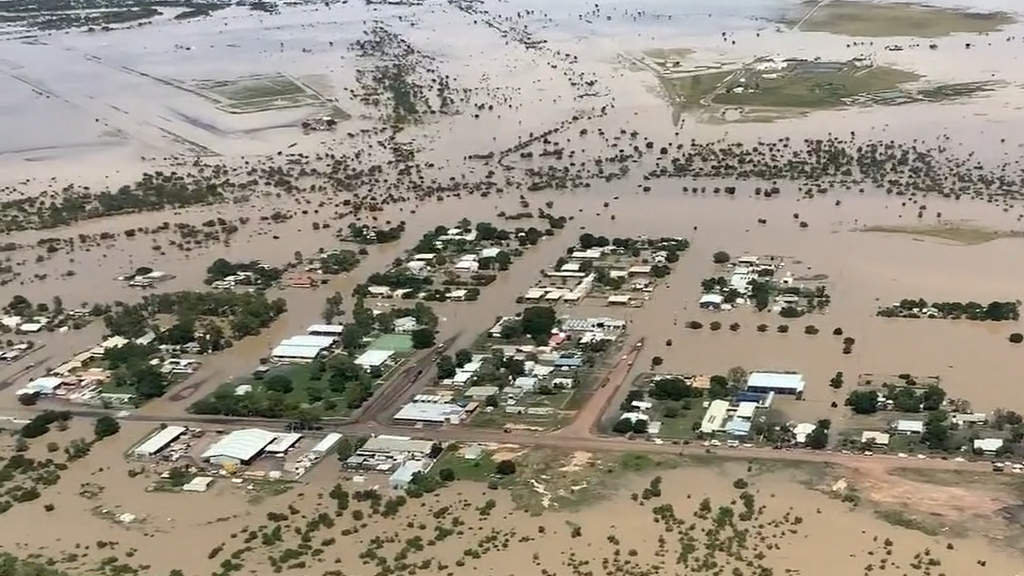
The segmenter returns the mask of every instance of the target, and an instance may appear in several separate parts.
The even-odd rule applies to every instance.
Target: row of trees
[[[881,409],[886,409],[891,402],[891,409],[898,412],[912,413],[937,411],[942,407],[946,399],[946,393],[940,386],[933,384],[921,390],[905,386],[889,385],[883,386],[884,395],[876,390],[854,390],[849,393],[845,403],[854,413],[863,415],[876,413]],[[840,374],[839,386],[843,383]]]
[[[139,338],[154,328],[153,318],[158,315],[172,315],[180,322],[194,322],[201,318],[216,319],[226,321],[234,338],[239,339],[257,334],[287,310],[286,301],[280,297],[269,301],[263,293],[238,293],[227,291],[183,291],[161,293],[144,296],[142,302],[135,304],[116,302],[113,307],[101,306],[99,310],[103,313],[104,323],[109,333],[131,339]]]
[[[557,317],[554,308],[546,306],[532,306],[526,308],[521,314],[512,320],[505,322],[501,328],[501,338],[508,340],[515,340],[525,336],[530,338],[539,345],[546,344],[550,338],[552,331],[557,325]]]
[[[937,302],[929,303],[923,299],[903,299],[897,304],[879,309],[877,315],[883,317],[918,318],[934,314],[944,319],[964,319],[976,321],[1018,321],[1020,301],[992,301],[986,305],[976,302]]]
[[[203,283],[209,285],[229,277],[241,274],[246,277],[236,283],[246,285],[268,288],[277,283],[283,275],[282,269],[263,264],[258,261],[244,262],[232,262],[222,258],[218,258],[206,269],[207,275]]]

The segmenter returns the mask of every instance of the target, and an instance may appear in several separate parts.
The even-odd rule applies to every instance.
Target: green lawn
[[[457,451],[446,451],[431,469],[431,473],[439,473],[440,469],[451,468],[458,480],[481,481],[488,481],[495,471],[495,463],[486,451],[480,458],[473,460],[465,458]]]

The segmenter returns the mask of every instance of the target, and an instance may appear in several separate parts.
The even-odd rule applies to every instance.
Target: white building
[[[1004,440],[1001,438],[985,438],[983,439],[975,439],[973,442],[973,450],[976,452],[980,452],[986,455],[994,455],[1004,446]]]
[[[805,382],[802,374],[790,373],[762,372],[753,372],[749,374],[745,390],[752,392],[763,393],[773,392],[777,394],[799,395],[803,393],[805,386]]]
[[[395,319],[393,327],[395,333],[402,334],[409,334],[419,327],[416,319],[411,316]]]
[[[896,420],[891,427],[898,434],[905,435],[922,434],[924,430],[924,422],[917,420]]]
[[[389,488],[393,490],[398,490],[403,491],[409,488],[415,475],[430,470],[429,462],[422,460],[410,460],[403,463],[389,478]]]
[[[700,429],[701,433],[707,434],[711,434],[724,429],[728,419],[729,402],[724,400],[712,400],[702,420]]]
[[[344,330],[344,326],[339,324],[317,324],[307,327],[306,334],[312,336],[318,336],[339,338]]]
[[[354,362],[365,369],[379,367],[385,364],[395,353],[393,350],[367,350],[357,357]]]
[[[179,426],[167,426],[156,433],[135,448],[133,452],[134,456],[138,458],[150,458],[154,456],[180,437],[186,432],[186,428]]]
[[[227,466],[234,466],[250,463],[269,445],[275,441],[278,435],[272,432],[260,429],[244,429],[231,432],[212,445],[201,455],[202,459],[216,465]]]
[[[808,435],[809,435],[817,428],[816,424],[803,422],[796,425],[793,429],[796,444],[804,444]]]
[[[60,378],[51,376],[46,376],[34,380],[16,392],[17,396],[28,395],[53,396],[65,382]]]
[[[311,454],[317,457],[322,457],[331,451],[343,437],[340,433],[333,432],[328,434],[313,447],[310,451]]]
[[[400,422],[426,423],[433,424],[456,424],[462,421],[465,415],[465,409],[455,404],[450,404],[427,402],[414,402],[406,403],[396,414],[393,419]]]
[[[890,441],[890,436],[888,433],[873,431],[863,431],[861,438],[861,444],[869,444],[877,446],[888,446]]]

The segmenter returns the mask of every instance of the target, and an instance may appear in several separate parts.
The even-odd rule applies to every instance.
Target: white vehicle
[[[864,451],[862,454],[865,456],[873,456],[873,452],[871,451]]]
[[[962,457],[957,457],[953,459],[956,462],[965,462],[965,459]]]
[[[728,440],[726,444],[728,448],[738,448],[740,444],[738,441],[734,440]]]
[[[917,457],[919,459],[927,459],[928,457],[927,455],[923,454],[918,454]]]
[[[901,453],[903,452],[899,453],[896,455],[900,458],[906,458],[909,456],[905,453]]]
[[[714,447],[718,447],[721,446],[721,442],[717,440],[711,440],[710,443],[710,445]]]

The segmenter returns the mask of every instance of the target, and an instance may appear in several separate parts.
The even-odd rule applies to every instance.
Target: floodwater
[[[361,484],[340,476],[334,457],[323,462],[287,493],[254,503],[247,501],[241,486],[220,479],[204,494],[145,492],[157,473],[151,470],[129,479],[121,456],[144,431],[130,423],[121,434],[103,441],[83,460],[73,463],[56,486],[44,489],[41,500],[17,505],[5,514],[5,520],[22,528],[0,533],[3,550],[23,555],[34,551],[58,559],[74,553],[79,560],[65,566],[85,569],[112,555],[131,565],[148,565],[155,574],[178,569],[187,574],[210,573],[235,551],[244,548],[247,531],[273,527],[266,515],[270,512],[292,516],[283,523],[283,544],[271,548],[252,541],[253,551],[236,556],[246,571],[271,572],[266,559],[296,545],[299,538],[288,525],[302,527],[321,512],[334,518],[334,527],[313,531],[313,547],[322,549],[323,561],[307,559],[309,570],[354,573],[365,568],[359,555],[378,536],[386,541],[378,553],[389,560],[411,538],[431,539],[436,526],[450,527],[455,516],[465,522],[460,531],[421,550],[407,552],[411,563],[433,558],[454,570],[496,575],[565,570],[568,563],[587,561],[595,569],[616,556],[637,566],[662,564],[669,569],[675,564],[680,536],[697,535],[696,555],[704,555],[703,530],[667,532],[654,518],[654,506],[670,505],[681,522],[705,524],[693,516],[703,498],[710,500],[713,519],[721,506],[732,506],[738,515],[742,508],[732,481],[746,476],[756,507],[763,508],[748,535],[746,549],[777,574],[791,570],[809,575],[825,562],[840,576],[861,575],[868,564],[888,563],[890,569],[908,569],[918,553],[934,557],[948,573],[1014,574],[1021,568],[1020,558],[996,547],[963,525],[967,537],[932,536],[892,526],[873,516],[867,504],[858,509],[798,484],[799,472],[749,475],[743,463],[704,468],[700,464],[662,472],[662,496],[638,504],[629,498],[648,486],[653,475],[586,477],[586,466],[597,463],[595,455],[577,453],[564,459],[568,467],[583,460],[578,489],[596,481],[604,484],[602,496],[583,508],[566,511],[551,510],[537,517],[515,509],[507,491],[487,490],[482,483],[461,482],[421,499],[411,499],[393,518],[369,517],[362,523],[352,518],[354,508],[368,513],[369,505],[353,502],[348,512],[334,516],[335,504],[326,494],[338,481],[351,492],[377,486],[386,491],[384,475],[371,475]],[[891,489],[870,488],[891,507],[907,503],[903,488],[916,487],[922,500],[942,502],[957,491],[893,480]],[[972,500],[976,510],[964,510],[965,502],[948,502],[943,515],[983,516],[994,512],[985,508],[1006,503],[1006,495],[985,493],[992,501]],[[52,440],[61,446],[87,432],[84,422],[75,422],[69,432],[51,432],[34,443],[30,456],[46,457],[42,445]],[[476,558],[464,557],[464,550],[484,548],[481,542],[497,534],[498,546]],[[538,481],[541,489],[555,491],[558,479],[571,473],[557,472]],[[852,485],[872,486],[866,470],[849,479]],[[136,521],[120,525],[108,515],[132,513]],[[53,504],[45,523],[38,522],[43,504]],[[735,561],[721,551],[716,560],[726,566]],[[488,516],[479,511],[489,499],[494,502]],[[86,488],[97,495],[89,499],[80,495]],[[341,531],[359,526],[357,534],[345,535]],[[582,527],[578,537],[571,534],[573,524]],[[110,543],[98,549],[97,541]]]

